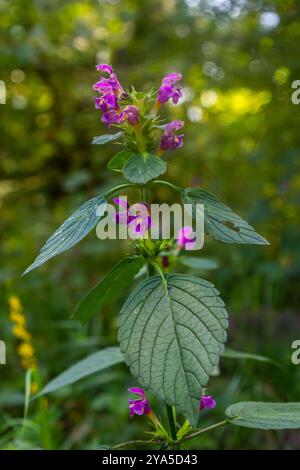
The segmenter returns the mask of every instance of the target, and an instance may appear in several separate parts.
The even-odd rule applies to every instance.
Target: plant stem
[[[157,445],[162,443],[162,441],[156,440],[131,440],[133,441],[129,441],[121,443],[113,447],[113,449],[115,449],[132,446],[133,445],[146,445],[144,446],[153,445]]]
[[[222,426],[229,424],[228,420],[224,420],[220,422],[213,425],[199,430],[182,438],[182,440],[188,440],[198,436],[204,433]]]
[[[172,439],[175,441],[177,440],[176,426],[175,423],[173,411],[172,406],[166,404],[166,410],[169,422],[169,425]]]
[[[101,196],[106,197],[108,197],[114,193],[120,190],[129,188],[133,187],[134,188],[140,188],[140,185],[133,183],[125,183],[127,184],[123,184],[116,186],[108,191]]]
[[[180,192],[182,191],[181,188],[178,187],[167,181],[160,180],[156,180],[151,182],[153,186],[154,185],[161,185],[166,186],[175,191],[176,192]]]

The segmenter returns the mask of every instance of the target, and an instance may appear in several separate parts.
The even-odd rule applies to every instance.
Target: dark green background
[[[24,278],[19,275],[30,264],[45,240],[66,217],[84,201],[120,180],[106,170],[107,161],[117,151],[113,144],[102,147],[90,145],[92,137],[105,131],[93,103],[92,85],[96,80],[95,63],[106,62],[113,64],[123,85],[143,90],[159,86],[163,74],[174,70],[182,72],[186,100],[177,107],[170,106],[164,115],[185,120],[185,146],[169,155],[168,179],[181,187],[201,186],[217,195],[252,224],[271,242],[271,247],[233,246],[207,240],[202,254],[219,259],[219,270],[199,274],[215,283],[227,304],[230,316],[229,346],[240,350],[268,355],[286,366],[283,370],[259,363],[222,360],[219,375],[211,380],[209,390],[217,399],[218,408],[202,416],[206,426],[222,418],[225,406],[238,400],[295,401],[299,400],[299,367],[291,364],[291,342],[300,337],[299,304],[300,253],[299,248],[299,199],[300,107],[291,103],[292,82],[300,78],[299,48],[300,42],[299,2],[292,0],[265,1],[119,0],[0,0],[0,77],[7,87],[7,103],[0,106],[1,132],[0,148],[1,262],[0,274],[1,290],[0,337],[8,343],[8,366],[1,366],[0,425],[0,444],[2,448],[34,448],[42,446],[33,405],[31,409],[32,429],[20,438],[18,419],[23,411],[24,372],[20,366],[8,316],[7,295],[17,294],[23,302],[45,382],[82,357],[105,346],[116,344],[116,326],[119,303],[113,301],[84,329],[70,317],[80,299],[128,249],[119,242],[100,242],[93,233],[78,246]],[[128,419],[126,387],[137,385],[123,365],[49,396],[49,416],[55,448],[86,449],[143,436],[146,420],[141,418]],[[238,428],[226,428],[194,440],[186,447],[214,449],[300,448],[300,438],[297,432],[261,432]],[[272,28],[262,25],[265,12],[277,12],[279,24]],[[170,191],[162,190],[155,195],[161,200],[172,201]],[[153,399],[152,404],[159,411],[161,405]]]

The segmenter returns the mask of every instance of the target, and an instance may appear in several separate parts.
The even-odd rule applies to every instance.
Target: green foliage
[[[234,359],[249,360],[253,360],[255,361],[269,363],[275,365],[279,367],[280,365],[275,361],[265,356],[237,351],[230,348],[225,348],[223,355],[224,358]]]
[[[300,257],[299,246],[299,178],[300,118],[299,107],[291,103],[291,82],[300,77],[299,46],[300,17],[298,0],[256,2],[225,2],[230,10],[224,11],[204,0],[200,2],[177,1],[147,0],[101,1],[101,7],[93,0],[68,1],[18,0],[1,0],[0,5],[1,47],[1,80],[6,81],[7,105],[0,104],[1,126],[0,170],[1,228],[0,256],[1,308],[0,329],[9,351],[9,367],[1,367],[1,448],[44,448],[39,435],[38,417],[31,406],[31,422],[19,419],[23,412],[24,371],[20,367],[16,343],[8,316],[6,286],[20,297],[23,302],[44,378],[53,377],[85,354],[115,343],[117,302],[112,302],[84,328],[67,319],[79,300],[128,250],[127,243],[101,242],[92,237],[51,264],[51,271],[20,279],[20,272],[34,258],[38,241],[46,238],[81,202],[115,184],[118,174],[106,172],[107,163],[117,150],[115,145],[99,146],[90,144],[92,137],[107,132],[92,104],[92,85],[97,75],[94,69],[95,57],[116,65],[126,89],[133,82],[138,89],[158,86],[161,77],[168,71],[181,70],[186,93],[184,103],[160,110],[163,117],[184,119],[185,146],[168,156],[170,180],[182,187],[200,186],[213,192],[247,220],[272,243],[267,249],[218,244],[207,238],[202,255],[218,259],[219,269],[205,273],[220,290],[231,315],[230,347],[276,358],[285,365],[285,370],[270,368],[266,362],[222,360],[219,375],[211,379],[208,393],[216,394],[218,408],[202,416],[204,425],[223,417],[223,404],[250,399],[269,401],[297,401],[300,393],[300,369],[290,363],[290,345],[298,326]],[[72,449],[97,448],[99,443],[116,442],[121,433],[125,441],[140,436],[145,426],[144,419],[128,420],[126,387],[134,384],[128,372],[119,368],[96,376],[92,382],[72,386],[72,392],[49,397],[48,416],[57,448]],[[187,449],[299,448],[297,432],[263,433],[231,426],[230,431],[209,433],[184,444]],[[267,11],[278,13],[280,24],[271,30],[261,26],[261,15]],[[152,197],[174,202],[168,190],[157,186]]]
[[[169,404],[174,405],[189,419],[192,424],[196,426],[199,410],[199,390],[205,386],[223,351],[228,323],[226,310],[217,290],[212,284],[195,276],[176,274],[167,274],[164,281],[158,276],[152,277],[139,285],[131,294],[120,312],[119,327],[119,338],[122,351],[133,375],[137,378],[142,385],[148,388]]]
[[[190,256],[180,256],[178,260],[183,265],[195,270],[212,270],[217,268],[218,266],[216,260],[209,258]]]
[[[160,158],[155,155],[145,152],[140,155],[133,155],[126,163],[123,170],[124,176],[127,180],[131,182],[140,184],[144,184],[153,179],[161,175],[166,172],[167,166],[165,162]]]
[[[267,430],[272,429],[300,429],[300,403],[276,403],[254,402],[241,402],[229,406],[226,410],[226,414],[232,424],[239,426],[258,429],[263,429]]]
[[[257,233],[255,231],[249,224],[236,214],[227,206],[219,201],[215,196],[204,190],[200,189],[187,189],[182,192],[183,203],[192,205],[192,212],[194,216],[197,209],[196,204],[204,204],[204,212],[205,230],[209,235],[218,240],[229,243],[252,244],[256,244],[263,245],[268,244],[267,240]]]
[[[99,136],[93,138],[92,144],[102,145],[104,144],[118,140],[124,136],[124,132],[122,131],[119,132],[114,134],[106,134]]]
[[[119,296],[128,288],[134,277],[140,270],[144,264],[144,260],[141,256],[132,255],[122,260],[116,265],[112,269],[83,300],[75,311],[74,317],[80,321],[83,324],[92,318],[95,314],[100,312],[102,305],[111,300],[112,296],[116,298]]]
[[[112,157],[108,163],[107,168],[114,171],[122,171],[123,168],[125,164],[132,155],[131,151],[126,150],[122,150]]]
[[[105,369],[124,361],[123,355],[122,355],[118,347],[110,347],[92,354],[73,365],[58,376],[50,381],[38,394],[37,396],[45,395],[56,391],[61,388],[74,383],[92,374],[98,373]]]
[[[25,274],[40,266],[55,256],[69,249],[82,240],[95,226],[101,218],[105,211],[107,203],[105,199],[101,196],[96,196],[85,203],[62,224],[46,242],[41,249],[40,253],[32,264],[25,270],[24,274]]]

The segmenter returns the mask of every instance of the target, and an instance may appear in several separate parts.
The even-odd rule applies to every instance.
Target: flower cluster
[[[127,106],[122,110],[120,106],[120,99],[126,94],[111,66],[106,64],[100,64],[95,67],[101,74],[106,73],[107,77],[100,75],[100,80],[93,85],[93,90],[99,93],[100,96],[95,98],[95,108],[102,110],[102,120],[108,127],[113,124],[120,124],[125,121],[132,125],[138,124],[139,120],[139,111],[134,105]]]
[[[26,320],[23,310],[22,305],[18,297],[14,296],[10,296],[9,299],[10,313],[9,317],[13,325],[12,330],[13,335],[20,341],[20,343],[17,350],[20,358],[22,367],[27,370],[28,369],[36,369],[38,365],[36,356],[34,348],[32,344],[32,339],[30,334],[27,329]],[[36,393],[38,391],[38,387],[37,383],[33,381],[31,385],[31,389],[32,393]]]
[[[107,64],[100,64],[95,67],[100,73],[100,79],[93,86],[93,90],[100,94],[95,99],[95,105],[102,113],[102,120],[108,128],[112,125],[122,126],[127,123],[132,126],[136,126],[140,124],[143,112],[140,108],[140,104],[131,100],[133,104],[126,104],[126,106],[122,106],[122,102],[128,102],[132,97],[130,93],[126,93],[119,81],[111,66]],[[169,73],[162,79],[162,83],[158,91],[156,101],[152,109],[152,113],[156,113],[162,104],[166,103],[170,100],[176,105],[182,96],[182,88],[174,85],[183,77],[180,73]],[[175,120],[164,126],[158,154],[163,151],[172,150],[182,147],[184,134],[178,135],[175,133],[184,126],[183,121]],[[151,113],[151,112],[148,112],[148,119]]]

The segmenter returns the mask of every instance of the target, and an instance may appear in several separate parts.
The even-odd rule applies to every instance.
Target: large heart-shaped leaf
[[[86,323],[92,316],[98,312],[104,303],[110,300],[112,296],[115,298],[121,294],[129,285],[132,281],[134,277],[141,269],[144,263],[144,259],[139,256],[133,255],[122,260],[117,264],[111,270],[84,299],[78,307],[74,315],[82,324]]]
[[[259,429],[300,429],[300,403],[279,403],[257,402],[241,402],[230,405],[226,410],[226,414],[232,424],[244,427]]]
[[[204,204],[204,213],[205,231],[214,238],[221,241],[229,243],[250,244],[254,244],[265,245],[269,244],[267,240],[257,233],[248,223],[235,213],[227,206],[221,202],[213,195],[205,190],[191,188],[182,191],[183,204],[191,204],[193,209],[193,215],[195,215],[196,204]]]
[[[95,226],[104,214],[107,204],[106,200],[101,196],[97,196],[86,202],[62,224],[46,242],[34,262],[27,268],[23,274],[25,274],[40,266],[53,257],[69,249],[83,239]]]
[[[123,137],[124,133],[125,132],[121,131],[115,134],[106,134],[99,136],[93,138],[92,144],[102,145],[107,143],[110,142],[115,141]]]
[[[171,405],[175,405],[190,421],[193,425],[197,424],[201,391],[218,363],[223,351],[226,338],[227,318],[227,312],[216,288],[209,282],[191,275],[173,274],[167,274],[164,283],[159,276],[154,276],[141,283],[131,294],[121,310],[119,322],[119,339],[122,351],[132,373],[144,387],[148,388],[155,394]]]
[[[167,166],[165,162],[160,158],[155,155],[145,152],[143,154],[137,155],[133,155],[126,163],[123,169],[124,176],[127,180],[131,182],[140,184],[144,184],[153,179],[166,172]]]
[[[39,392],[38,396],[44,395],[55,391],[63,387],[74,383],[85,377],[110,367],[116,364],[123,362],[124,358],[118,347],[110,347],[92,354],[72,366],[53,379]]]

